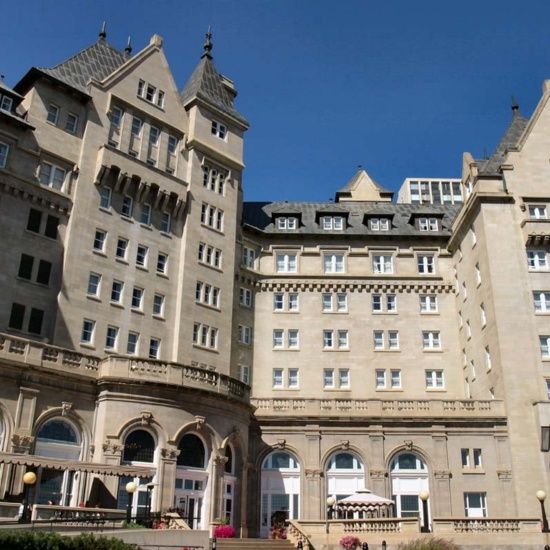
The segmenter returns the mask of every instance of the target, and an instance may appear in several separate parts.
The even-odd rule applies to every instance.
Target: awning
[[[0,463],[13,464],[35,467],[40,467],[50,469],[76,471],[107,475],[131,477],[150,477],[155,474],[155,470],[150,470],[152,468],[127,465],[111,465],[107,464],[55,458],[43,457],[34,455],[14,453],[0,452]]]
[[[394,501],[374,494],[369,490],[365,488],[359,490],[354,494],[343,499],[337,502],[338,507],[344,510],[351,510],[355,511],[370,510],[394,504]]]

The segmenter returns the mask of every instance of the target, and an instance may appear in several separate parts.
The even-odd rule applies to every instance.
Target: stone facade
[[[172,77],[158,35],[139,53],[112,48],[103,31],[96,43],[52,69],[31,69],[13,89],[0,84],[0,229],[3,235],[0,310],[1,498],[21,499],[25,467],[38,469],[35,501],[125,507],[129,498],[124,485],[139,471],[134,510],[179,508],[197,528],[225,516],[245,535],[267,536],[277,518],[318,520],[326,517],[326,497],[341,499],[364,487],[395,501],[394,514],[403,517],[423,516],[419,492],[429,491],[429,519],[475,517],[536,517],[540,509],[534,493],[548,485],[546,455],[541,452],[541,428],[549,425],[550,296],[547,211],[549,86],[530,121],[522,117],[514,105],[513,120],[492,157],[480,161],[465,153],[462,180],[434,179],[429,200],[414,200],[408,178],[397,202],[361,168],[329,203],[243,203],[243,139],[249,123],[234,109],[235,87],[214,68],[210,35],[196,69],[180,93]],[[440,200],[446,182],[451,186],[452,200]],[[66,474],[55,460],[72,464]]]

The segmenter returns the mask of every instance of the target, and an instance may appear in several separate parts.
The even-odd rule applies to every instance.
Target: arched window
[[[287,470],[300,469],[296,461],[293,456],[288,453],[284,452],[276,452],[269,455],[264,461],[262,468],[264,470]]]
[[[390,468],[391,472],[392,493],[395,504],[397,517],[422,517],[422,508],[419,496],[420,492],[429,490],[428,470],[426,464],[422,458],[415,453],[405,452],[398,455],[392,460]]]
[[[224,469],[225,473],[232,474],[233,472],[233,452],[230,446],[231,445],[227,445],[225,449],[225,456],[227,459]]]
[[[391,471],[403,470],[426,470],[426,466],[422,459],[416,455],[412,453],[404,453],[397,456],[392,462]]]
[[[47,422],[40,428],[37,434],[37,439],[46,442],[58,442],[79,445],[79,439],[75,430],[70,424],[60,419],[55,419]]]
[[[360,460],[354,455],[350,453],[338,453],[330,458],[328,465],[328,470],[362,470],[363,466]]]
[[[177,466],[183,466],[204,469],[206,465],[205,461],[206,455],[204,444],[198,436],[194,434],[185,434],[182,438],[178,447],[180,453],[177,459]]]
[[[144,430],[135,430],[126,437],[124,444],[123,462],[154,462],[155,442],[153,436],[148,432]]]

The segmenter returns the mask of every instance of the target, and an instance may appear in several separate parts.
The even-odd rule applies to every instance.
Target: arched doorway
[[[327,486],[327,492],[326,497],[331,496],[335,498],[337,502],[342,499],[355,493],[359,490],[366,487],[364,470],[364,466],[360,458],[354,454],[349,452],[339,452],[332,455],[327,462],[326,474]],[[353,512],[349,512],[351,520],[353,517]]]
[[[187,521],[188,525],[195,529],[204,528],[203,521],[206,509],[205,496],[208,483],[208,473],[207,469],[208,461],[207,450],[202,438],[192,432],[182,437],[178,446],[180,453],[177,459],[177,468],[175,486],[174,506]]]
[[[263,539],[268,537],[271,529],[283,523],[285,519],[299,519],[300,478],[300,465],[294,456],[285,451],[277,451],[268,455],[263,462],[261,474],[261,524],[260,535]]]
[[[397,517],[420,517],[422,522],[424,521],[421,501],[419,497],[420,492],[425,491],[429,491],[429,485],[428,470],[426,464],[420,456],[414,453],[406,452],[399,454],[392,460],[390,470],[392,489],[392,498],[395,503]]]
[[[55,418],[45,422],[37,431],[34,454],[38,456],[71,460],[79,460],[81,456],[82,442],[80,433],[72,423],[63,419]],[[32,498],[36,504],[46,504],[50,501],[57,505],[76,506],[78,492],[75,488],[76,472],[50,469],[44,468],[38,475],[36,486],[36,496]]]
[[[147,466],[154,470],[155,466],[156,442],[154,437],[148,430],[138,429],[128,433],[124,440],[124,450],[121,463],[129,465]],[[118,490],[117,505],[118,509],[127,509],[129,498],[126,488],[127,483],[131,481],[135,482],[137,486],[137,490],[132,499],[132,508],[131,512],[133,517],[144,517],[148,515],[151,510],[151,504],[154,500],[155,496],[154,492],[155,488],[153,475],[150,477],[142,478],[120,477]]]

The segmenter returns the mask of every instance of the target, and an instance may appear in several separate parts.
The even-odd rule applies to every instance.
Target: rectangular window
[[[284,346],[284,331],[279,329],[275,329],[273,332],[273,347],[276,348],[283,348]]]
[[[145,99],[150,102],[154,102],[156,95],[156,88],[153,86],[149,84],[148,83],[145,89]]]
[[[143,297],[144,293],[144,289],[138,287],[134,287],[132,293],[131,307],[135,309],[137,309],[141,310],[142,308]]]
[[[138,351],[139,337],[139,333],[130,331],[128,334],[127,347],[126,353],[130,355],[137,355]]]
[[[482,450],[480,449],[473,449],[473,458],[474,468],[482,468]]]
[[[550,336],[539,336],[541,356],[544,358],[550,358]]]
[[[163,108],[164,106],[164,101],[165,95],[164,91],[160,90],[158,90],[157,95],[156,103],[159,108]]]
[[[166,274],[167,272],[168,255],[167,255],[163,253],[159,252],[157,258],[157,263],[156,272],[159,274]]]
[[[291,368],[289,369],[288,370],[288,387],[291,388],[298,388],[299,386],[299,369]]]
[[[142,120],[136,117],[133,117],[132,122],[131,133],[134,137],[138,138],[140,137],[143,123]]]
[[[333,331],[331,330],[326,330],[324,331],[323,332],[323,347],[326,349],[330,349],[334,348],[334,344]]]
[[[111,299],[110,297],[111,302],[117,303],[121,303],[122,301],[122,297],[124,285],[125,284],[121,281],[114,280],[112,284],[111,295]]]
[[[127,195],[123,197],[121,208],[121,214],[123,217],[130,218],[132,217],[133,207],[133,198]]]
[[[527,253],[528,262],[528,266],[530,270],[547,270],[548,268],[547,255],[546,251],[540,250],[528,250]]]
[[[141,206],[141,210],[140,223],[144,225],[149,226],[151,223],[151,205],[147,204],[142,204]]]
[[[275,311],[280,311],[284,310],[284,297],[285,297],[284,293],[275,293],[273,297],[274,297],[274,306],[273,306]]]
[[[136,255],[136,265],[138,266],[145,267],[147,262],[148,249],[146,246],[142,245],[138,245]]]
[[[378,389],[382,389],[386,388],[386,371],[382,369],[378,369],[375,371],[376,387]]]
[[[291,348],[298,348],[299,346],[299,331],[297,330],[292,329],[288,330],[288,347]]]
[[[340,216],[333,216],[331,217],[322,217],[322,226],[324,230],[344,230],[344,218]]]
[[[434,313],[438,311],[437,304],[437,296],[433,295],[420,295],[420,309],[421,313]]]
[[[246,384],[250,384],[250,366],[238,365],[237,368],[237,378],[242,382]]]
[[[149,347],[149,358],[154,359],[158,359],[160,355],[161,340],[158,338],[151,337],[153,338],[150,338]]]
[[[171,231],[171,214],[166,212],[162,212],[160,232],[169,234]]]
[[[389,220],[388,218],[372,218],[371,217],[369,226],[372,231],[388,231],[390,227]]]
[[[465,517],[472,517],[476,518],[481,517],[487,517],[486,493],[480,492],[474,492],[470,493],[464,493]]]
[[[59,117],[60,109],[59,107],[53,104],[50,104],[48,108],[47,115],[47,121],[57,126]]]
[[[256,251],[247,247],[243,247],[243,265],[248,268],[251,269],[255,269],[256,265]]]
[[[158,145],[160,137],[160,131],[158,128],[151,126],[150,128],[149,137],[149,141],[150,145],[154,147],[158,147]]]
[[[127,239],[119,237],[117,241],[116,254],[116,258],[123,260],[127,259],[128,241]]]
[[[37,283],[45,285],[49,285],[50,275],[51,275],[52,263],[48,261],[44,260],[40,260],[39,263],[38,270],[36,278]]]
[[[444,378],[442,370],[426,370],[426,387],[429,389],[437,389],[444,388]]]
[[[94,333],[95,327],[95,321],[87,319],[84,319],[82,328],[81,339],[81,343],[89,344],[93,344]]]
[[[419,230],[422,231],[438,231],[438,222],[437,218],[425,218],[423,217],[418,219],[419,226]]]
[[[17,330],[23,330],[23,324],[25,312],[25,305],[20,304],[16,303],[13,303],[12,306],[9,320],[8,324],[9,328]]]
[[[375,330],[374,332],[373,330],[374,344],[374,349],[384,349],[384,332],[379,330]]]
[[[382,306],[382,302],[381,295],[372,295],[372,311],[375,312],[379,312],[383,311]]]
[[[388,331],[388,345],[389,349],[398,349],[399,347],[399,336],[398,331]]]
[[[547,219],[547,213],[546,206],[544,205],[529,205],[529,217],[533,219]]]
[[[238,339],[239,343],[246,345],[251,345],[252,343],[252,328],[247,326],[242,325],[238,325]]]
[[[347,369],[339,369],[338,373],[339,377],[339,384],[340,388],[349,388],[350,386],[350,379],[349,370]]]
[[[39,182],[42,184],[57,190],[62,190],[66,175],[66,171],[59,167],[52,164],[46,162],[42,162],[40,166],[39,178]]]
[[[227,134],[227,130],[226,126],[216,121],[212,121],[211,131],[212,135],[214,135],[219,138],[223,140],[226,136]]]
[[[550,292],[545,292],[537,291],[533,292],[533,296],[534,306],[536,312],[541,313],[550,312]]]
[[[276,255],[276,273],[297,273],[297,255],[289,253],[280,253]]]
[[[27,280],[31,280],[32,276],[32,272],[34,263],[34,257],[26,254],[22,254],[21,256],[19,268],[18,273],[18,277]]]
[[[324,254],[324,272],[328,274],[335,273],[345,273],[344,254]]]
[[[485,363],[487,371],[490,371],[492,368],[492,364],[490,350],[488,346],[486,346],[484,352],[485,350]]]
[[[36,335],[40,335],[42,331],[42,326],[44,314],[44,311],[36,308],[31,308],[30,316],[29,321],[28,328],[28,332]]]
[[[470,466],[470,454],[469,449],[461,449],[461,458],[462,468],[469,468]]]
[[[35,233],[39,233],[40,231],[41,220],[42,216],[42,212],[31,208],[29,211],[29,214],[27,222],[27,230]]]
[[[96,251],[104,252],[105,245],[107,234],[105,231],[97,229],[95,232],[94,240],[93,245],[93,249]]]
[[[323,382],[324,388],[333,388],[335,387],[334,374],[334,369],[324,369],[323,374]]]
[[[291,230],[295,230],[297,227],[297,219],[298,218],[294,217],[281,216],[277,218],[277,227],[278,229],[287,230],[285,229]]]
[[[105,348],[108,349],[115,350],[117,346],[118,333],[119,331],[118,327],[108,326],[107,329],[106,335]]]
[[[391,381],[391,387],[395,389],[397,389],[401,388],[401,371],[398,369],[392,369],[391,371],[390,369]]]
[[[164,296],[159,294],[155,294],[154,296],[153,305],[153,315],[162,316],[163,316],[164,312]]]
[[[239,291],[239,302],[241,306],[248,307],[248,308],[252,307],[252,291],[248,289],[244,288],[241,287]]]
[[[434,256],[432,255],[418,255],[417,258],[418,272],[421,274],[431,274],[435,273],[435,269]]]
[[[397,311],[397,306],[396,295],[392,294],[388,294],[384,295],[374,294],[372,297],[372,312],[386,312],[393,313]]]
[[[112,107],[111,112],[110,120],[112,125],[116,126],[118,128],[121,126],[124,112],[120,108],[116,107]]]
[[[291,311],[298,311],[299,309],[299,295],[296,293],[289,293],[288,296],[288,310]]]
[[[345,349],[349,348],[349,344],[348,331],[346,330],[339,330],[338,333],[338,345],[339,349]]]
[[[78,116],[75,115],[71,113],[68,113],[65,128],[69,133],[76,134],[78,125]]]
[[[273,387],[276,388],[282,388],[283,386],[283,369],[277,368],[273,370]]]
[[[168,139],[168,144],[167,148],[169,153],[173,155],[175,155],[177,151],[177,148],[178,142],[177,138],[173,136],[169,136]]]
[[[393,274],[393,257],[390,255],[373,255],[373,270],[375,274]]]
[[[105,187],[101,187],[100,192],[100,208],[109,209],[111,205],[111,199],[112,193],[110,188]]]
[[[436,331],[422,331],[423,345],[423,349],[441,349],[440,333]]]
[[[0,110],[6,111],[7,112],[11,112],[13,101],[10,97],[3,95],[0,94]]]
[[[137,95],[140,97],[144,97],[145,89],[145,83],[143,80],[139,80],[138,83]]]
[[[7,144],[0,142],[0,168],[4,168],[7,166],[7,162],[9,150],[9,146]]]
[[[91,296],[99,296],[100,292],[101,276],[102,275],[91,272],[89,278],[87,290],[87,294]]]

